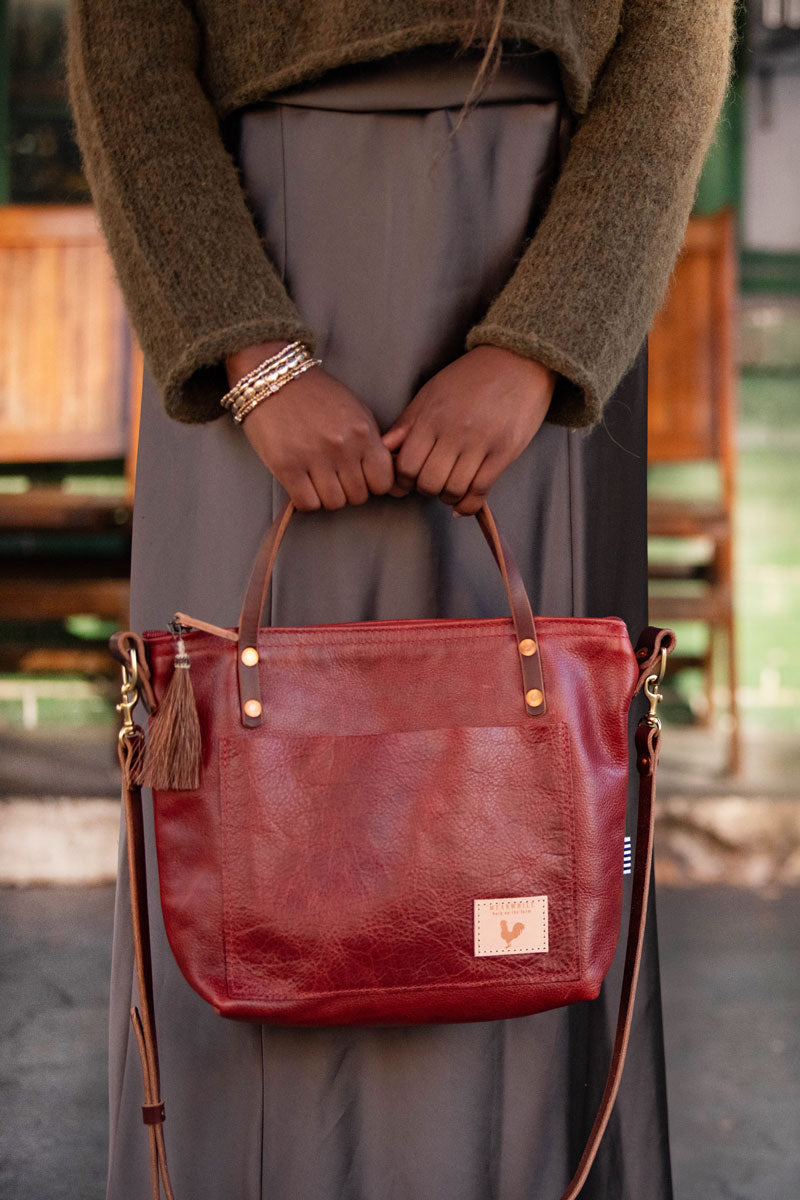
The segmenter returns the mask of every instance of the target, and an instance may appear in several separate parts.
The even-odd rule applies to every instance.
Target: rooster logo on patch
[[[520,922],[516,922],[510,931],[504,918],[500,925],[500,933],[507,946],[521,934],[525,928],[524,924]]]

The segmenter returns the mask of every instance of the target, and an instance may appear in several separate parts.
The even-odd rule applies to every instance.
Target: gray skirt
[[[524,1019],[433,1027],[285,1029],[221,1019],[184,981],[167,945],[159,912],[152,830],[148,819],[155,995],[167,1120],[165,1131],[177,1200],[535,1200],[559,1196],[579,1156],[602,1091],[613,1033],[621,965],[619,954],[598,1001]],[[569,119],[552,59],[542,54],[508,59],[478,105],[453,132],[476,65],[433,50],[339,71],[236,113],[225,127],[266,246],[304,318],[317,332],[326,369],[349,385],[387,429],[426,378],[463,352],[464,335],[503,284],[546,206],[558,169]],[[645,476],[645,358],[643,352],[609,404],[605,423],[587,436],[546,424],[495,485],[490,500],[520,562],[536,613],[624,617],[634,638],[646,623]],[[131,620],[133,629],[163,628],[176,608],[228,627],[235,624],[255,547],[286,495],[229,419],[188,427],[166,418],[158,388],[145,369],[134,519]],[[292,624],[425,616],[499,616],[507,611],[502,584],[475,520],[456,520],[438,499],[414,495],[295,518],[280,551],[265,622]],[[610,1200],[667,1200],[671,1197],[655,920],[651,910],[630,1053],[618,1103],[585,1196]],[[110,1200],[148,1195],[146,1141],[140,1114],[142,1084],[127,1012],[135,994],[127,882],[122,870],[117,893],[110,1016]]]

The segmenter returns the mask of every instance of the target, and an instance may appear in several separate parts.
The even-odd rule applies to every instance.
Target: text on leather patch
[[[512,954],[545,953],[549,950],[548,929],[548,896],[542,896],[478,899],[474,900],[474,953],[476,957]]]

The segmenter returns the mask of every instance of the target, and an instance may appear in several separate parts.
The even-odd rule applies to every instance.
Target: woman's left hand
[[[406,495],[412,490],[439,496],[462,515],[475,514],[503,470],[522,453],[542,424],[551,401],[557,373],[541,364],[505,349],[481,344],[454,361],[425,383],[381,441],[396,455],[394,496]]]

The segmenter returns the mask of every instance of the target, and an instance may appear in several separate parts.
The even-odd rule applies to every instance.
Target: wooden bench
[[[129,586],[129,549],[142,366],[141,353],[132,334],[104,240],[92,206],[26,206],[0,206],[0,467],[29,482],[19,490],[0,489],[0,533],[9,549],[0,567],[0,619],[18,621],[58,621],[74,614],[90,614],[127,625]],[[106,490],[81,489],[79,479],[91,466],[118,474],[118,485]],[[43,666],[42,653],[24,653],[16,666]],[[46,553],[60,537],[76,548],[70,553]],[[50,656],[54,666],[72,666],[72,655]],[[117,550],[97,551],[97,544],[103,538]],[[68,488],[63,482],[71,473],[75,477]]]

